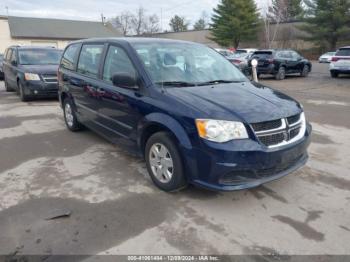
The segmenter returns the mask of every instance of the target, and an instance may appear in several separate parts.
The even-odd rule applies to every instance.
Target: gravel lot
[[[253,190],[225,193],[212,192],[192,187],[175,194],[167,194],[155,188],[149,178],[143,161],[133,156],[119,146],[112,145],[88,130],[78,133],[71,133],[65,129],[61,110],[56,100],[22,103],[14,93],[6,93],[2,81],[0,86],[0,254],[131,254],[327,254],[350,254],[350,77],[331,79],[328,72],[328,66],[314,63],[314,72],[307,78],[289,77],[283,81],[264,78],[262,82],[285,92],[303,103],[307,116],[314,128],[313,139],[309,152],[311,157],[305,168],[284,178]],[[66,210],[72,211],[70,217],[53,220],[46,220],[50,215]]]

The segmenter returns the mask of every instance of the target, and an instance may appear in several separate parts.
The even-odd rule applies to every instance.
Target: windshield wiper
[[[196,86],[196,85],[197,84],[183,81],[165,81],[163,82],[156,82],[156,84],[167,86],[181,87],[185,87]]]
[[[214,80],[212,81],[205,82],[199,83],[198,84],[199,86],[210,85],[214,84],[229,83],[240,83],[244,82],[243,80],[239,81],[229,80]]]

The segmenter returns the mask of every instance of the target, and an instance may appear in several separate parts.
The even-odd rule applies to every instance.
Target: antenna
[[[9,16],[9,10],[8,6],[5,7],[6,11],[7,17]]]

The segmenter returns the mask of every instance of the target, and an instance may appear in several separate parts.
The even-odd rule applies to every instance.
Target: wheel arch
[[[161,113],[152,113],[144,118],[138,126],[138,145],[141,150],[142,154],[144,154],[145,145],[149,137],[151,137],[154,133],[162,131],[170,132],[174,137],[181,146],[191,150],[192,146],[190,140],[185,130],[179,122],[173,118],[165,114]]]

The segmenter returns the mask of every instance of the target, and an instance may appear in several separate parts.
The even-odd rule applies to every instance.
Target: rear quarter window
[[[345,49],[341,49],[337,51],[336,56],[350,56],[350,48],[343,48]]]
[[[78,44],[72,44],[74,45],[70,45],[65,51],[61,60],[61,61],[60,65],[64,68],[70,70],[74,70],[74,66],[76,62],[76,59],[79,46]]]

